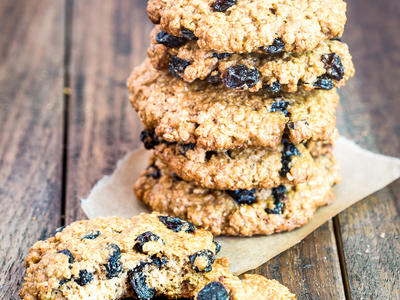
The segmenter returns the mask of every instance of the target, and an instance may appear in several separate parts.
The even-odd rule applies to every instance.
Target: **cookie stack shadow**
[[[330,203],[334,197],[332,188],[339,180],[338,165],[331,151],[338,136],[335,114],[339,99],[336,89],[342,87],[355,72],[347,45],[340,40],[346,20],[346,5],[342,0],[306,1],[263,1],[237,0],[195,1],[149,0],[147,9],[150,18],[156,25],[151,34],[151,43],[146,60],[134,70],[128,81],[131,102],[145,126],[141,139],[146,149],[152,149],[149,165],[135,185],[136,196],[153,210],[185,219],[218,235],[253,236],[291,230],[308,223],[317,208]]]

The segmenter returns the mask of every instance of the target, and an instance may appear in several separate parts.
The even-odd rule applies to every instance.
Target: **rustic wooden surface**
[[[348,18],[349,22],[344,39],[349,43],[357,70],[357,75],[342,92],[343,100],[341,104],[339,127],[344,134],[354,139],[365,148],[385,154],[400,157],[400,40],[396,38],[400,32],[400,1],[377,1],[353,0],[348,2],[349,7]],[[342,238],[345,267],[347,271],[349,291],[353,299],[400,299],[400,179],[339,215],[340,230]]]
[[[20,1],[7,0],[0,2],[0,197],[0,230],[0,299],[17,299],[23,273],[23,259],[32,243],[48,236],[60,225],[84,217],[79,204],[79,199],[86,196],[95,182],[105,174],[111,173],[117,161],[127,152],[139,146],[138,135],[141,124],[128,104],[125,81],[131,69],[143,59],[148,45],[148,34],[152,26],[145,15],[145,0],[83,1],[62,0]],[[347,210],[317,230],[300,243],[254,271],[279,280],[297,294],[298,299],[400,299],[400,223],[399,214],[400,180]],[[348,23],[344,40],[349,43],[357,69],[357,76],[341,91],[342,99],[338,114],[338,125],[342,133],[369,149],[386,154],[400,157],[400,98],[400,40],[396,39],[400,32],[400,1],[351,0],[349,4]]]
[[[63,82],[63,56],[64,18],[62,2],[50,0],[34,1],[17,1],[0,2],[0,204],[0,299],[16,299],[23,277],[23,261],[29,247],[37,240],[49,237],[61,223],[62,166],[63,102],[62,92]]]
[[[138,65],[145,57],[147,47],[149,43],[148,34],[152,26],[147,19],[145,11],[145,1],[136,0],[114,1],[107,1],[99,5],[98,0],[87,0],[83,1],[67,2],[67,9],[71,11],[71,58],[70,62],[71,94],[69,99],[68,128],[68,149],[66,195],[66,223],[85,217],[80,208],[80,200],[103,175],[111,173],[117,161],[127,152],[138,147],[140,142],[138,133],[141,125],[137,115],[133,112],[127,97],[126,79],[134,65]]]

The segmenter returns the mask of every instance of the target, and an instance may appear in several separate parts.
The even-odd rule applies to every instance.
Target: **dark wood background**
[[[39,239],[45,239],[61,225],[85,217],[80,209],[79,199],[86,196],[95,182],[105,174],[111,173],[117,161],[127,152],[139,146],[138,135],[141,126],[138,118],[128,103],[125,81],[132,68],[143,60],[149,43],[148,35],[152,26],[146,17],[144,0],[115,0],[111,1],[71,0],[2,0],[0,4],[0,268],[0,299],[17,299],[24,273],[23,260],[30,246]],[[297,294],[298,299],[400,299],[400,179],[389,186],[350,208],[318,229],[301,243],[253,271],[281,281]],[[366,148],[385,154],[400,157],[400,0],[348,0],[348,23],[344,39],[350,46],[358,73],[341,92],[342,99],[338,114],[338,125],[342,134],[353,139]]]

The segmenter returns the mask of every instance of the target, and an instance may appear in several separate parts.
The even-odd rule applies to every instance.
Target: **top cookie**
[[[214,259],[220,247],[214,240],[211,233],[194,227],[194,225],[181,219],[154,214],[141,214],[128,220],[116,217],[100,218],[76,222],[58,231],[54,237],[38,242],[32,247],[26,260],[26,277],[20,294],[22,299],[70,299],[121,299],[125,297],[142,300],[156,299],[160,296],[171,298],[188,298],[200,300],[211,299],[228,299],[228,294],[234,299],[264,299],[263,294],[270,294],[272,299],[291,299],[295,296],[286,288],[275,281],[271,281],[259,276],[249,276],[242,281],[230,273],[228,259]]]
[[[274,42],[284,43],[285,51],[298,52],[314,49],[319,43],[342,35],[346,21],[346,4],[341,0],[197,0],[149,0],[147,10],[149,17],[153,23],[159,23],[166,32],[176,36],[187,36],[197,40],[199,47],[221,53],[227,52],[232,53],[246,53],[255,52],[262,48],[274,47]]]

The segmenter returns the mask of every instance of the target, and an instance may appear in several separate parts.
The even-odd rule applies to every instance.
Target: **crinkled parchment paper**
[[[216,239],[222,243],[221,256],[228,256],[231,262],[231,269],[236,275],[257,267],[287,249],[298,243],[314,230],[334,216],[353,204],[389,184],[400,176],[400,159],[394,158],[373,153],[363,149],[345,138],[341,137],[335,145],[335,155],[339,161],[342,180],[335,188],[335,200],[333,204],[319,209],[311,221],[306,225],[294,231],[266,236],[261,236],[248,238],[222,237]],[[133,190],[133,186],[142,170],[147,167],[148,151],[140,150],[128,154],[118,164],[113,174],[102,179],[94,186],[87,199],[82,200],[82,207],[88,218],[94,218],[100,216],[113,216],[130,217],[149,210],[136,199]]]

